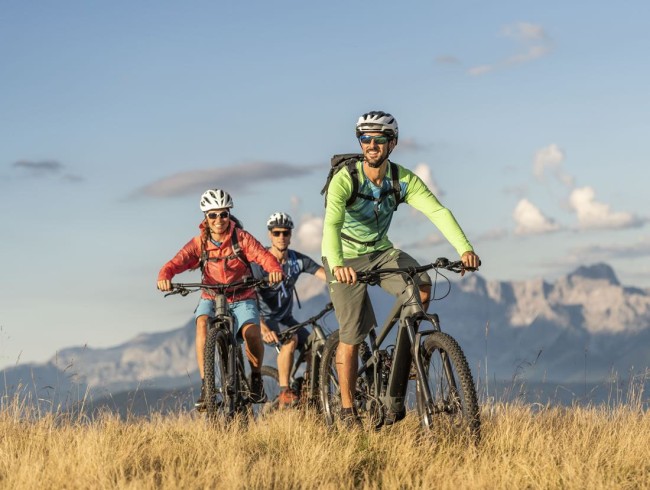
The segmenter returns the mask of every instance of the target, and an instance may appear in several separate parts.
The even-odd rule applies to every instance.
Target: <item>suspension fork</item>
[[[320,367],[322,356],[322,352],[326,341],[326,337],[321,327],[317,324],[313,324],[313,333],[315,337],[306,351],[305,354],[309,353],[308,359],[305,360],[309,363],[310,374],[309,383],[309,396],[313,397],[317,396],[319,379]]]
[[[228,391],[233,397],[237,395],[238,388],[237,377],[236,375],[238,358],[237,351],[237,341],[233,333],[233,322],[231,318],[226,317],[221,320],[227,327],[229,340],[228,351],[228,370],[227,377],[228,375],[227,383]]]
[[[425,409],[428,410],[432,403],[432,396],[429,385],[427,381],[427,375],[424,368],[421,349],[422,345],[422,337],[433,333],[433,331],[423,331],[416,334],[414,338],[413,350],[414,352],[414,360],[417,372],[416,382],[418,385],[419,390],[425,401]]]
[[[449,358],[448,353],[441,349],[440,353],[446,376],[451,388],[453,388],[454,392],[457,393],[457,387],[455,379]],[[434,331],[441,332],[439,316],[435,313],[428,316],[434,328]],[[424,331],[423,335],[427,334]],[[427,333],[434,333],[432,331]],[[419,347],[419,341],[418,343],[418,349]],[[428,382],[427,385],[428,388]]]

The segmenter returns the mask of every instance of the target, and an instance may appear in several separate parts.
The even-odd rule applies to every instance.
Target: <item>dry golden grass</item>
[[[26,409],[14,403],[0,411],[0,487],[13,489],[54,488],[380,488],[504,489],[569,488],[650,488],[650,414],[642,409],[623,406],[616,408],[559,408],[496,404],[483,409],[483,440],[476,449],[466,442],[441,433],[423,434],[413,413],[397,425],[374,432],[328,430],[314,414],[291,411],[276,413],[247,425],[239,423],[226,426],[212,424],[190,414],[123,421],[110,413],[93,420],[63,415],[25,416]]]

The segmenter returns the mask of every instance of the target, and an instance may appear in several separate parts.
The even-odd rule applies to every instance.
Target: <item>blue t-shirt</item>
[[[279,321],[292,313],[293,303],[293,295],[296,282],[300,274],[304,272],[314,274],[322,267],[307,256],[303,254],[289,249],[287,259],[282,265],[284,276],[283,282],[270,287],[260,288],[257,289],[261,316],[265,318],[270,318],[274,320]],[[252,272],[255,278],[268,278],[268,273],[255,263],[251,263]]]

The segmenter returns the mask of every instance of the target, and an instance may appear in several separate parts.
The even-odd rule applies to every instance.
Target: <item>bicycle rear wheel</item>
[[[204,354],[204,380],[206,392],[206,411],[209,416],[227,413],[231,402],[227,388],[228,344],[228,337],[226,333],[216,327],[210,327],[207,337]]]
[[[477,442],[480,437],[480,421],[478,401],[472,375],[465,356],[457,342],[448,334],[441,332],[435,332],[425,338],[421,348],[421,353],[425,376],[424,382],[428,385],[432,399],[429,405],[418,381],[416,391],[417,408],[422,427],[428,430],[438,427],[449,429],[456,433],[465,433]]]
[[[336,364],[336,353],[339,343],[339,332],[335,330],[328,338],[324,348],[320,369],[320,382],[321,404],[327,425],[332,426],[339,417],[341,408],[340,389]]]

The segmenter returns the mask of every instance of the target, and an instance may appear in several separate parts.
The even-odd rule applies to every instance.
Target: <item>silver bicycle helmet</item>
[[[215,209],[231,208],[234,206],[232,198],[227,192],[220,189],[212,189],[204,192],[201,197],[200,202],[200,208],[202,212],[206,212]]]
[[[398,138],[398,125],[396,119],[391,114],[380,111],[371,111],[360,116],[356,124],[356,134],[357,138],[366,132],[380,132],[397,140]]]
[[[269,230],[275,228],[282,228],[293,229],[294,225],[292,219],[288,214],[281,212],[274,212],[269,218],[267,222],[267,227]]]

